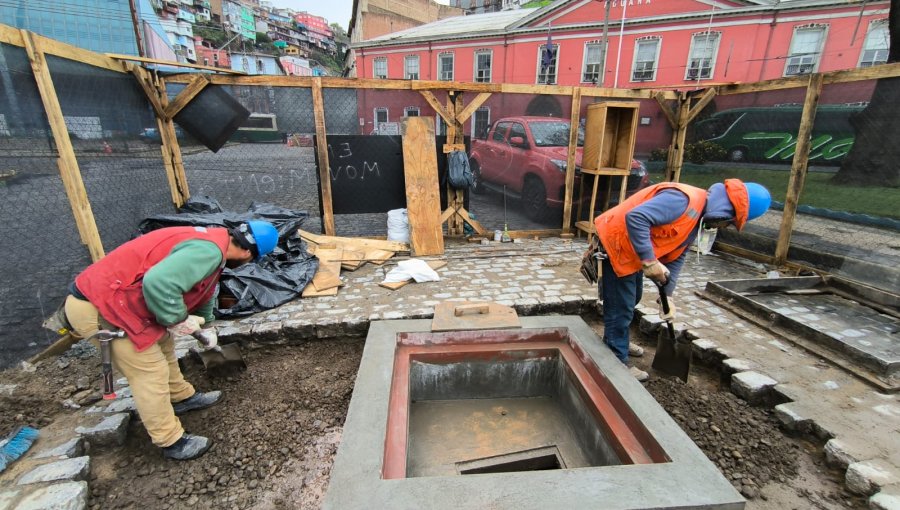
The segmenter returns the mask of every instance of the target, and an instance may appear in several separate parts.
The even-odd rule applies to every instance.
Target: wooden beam
[[[157,117],[158,125],[162,143],[166,150],[164,153],[170,161],[175,184],[173,191],[174,203],[176,208],[181,207],[190,196],[189,186],[181,154],[181,150],[173,120],[162,117]],[[168,105],[168,96],[166,90],[166,81],[156,76],[152,87],[158,91],[158,95],[162,109],[165,110]],[[146,70],[141,68],[146,80],[151,81],[150,73]]]
[[[23,30],[19,33],[29,60],[59,155],[57,163],[64,186],[82,242],[86,245],[93,261],[101,259],[105,254],[78,164],[52,78],[41,45],[42,41],[33,39],[30,32]]]
[[[679,99],[679,105],[677,119],[677,127],[673,133],[673,140],[668,159],[666,180],[672,182],[680,182],[680,175],[683,165],[687,127],[687,119],[690,109],[690,100],[685,92]]]
[[[126,72],[123,65],[119,62],[94,52],[39,35],[31,33],[31,45],[39,47],[44,55],[52,55],[120,73]],[[23,48],[25,43],[19,29],[0,23],[0,42]]]
[[[170,120],[175,116],[209,84],[207,77],[203,75],[195,75],[194,79],[187,85],[165,109],[165,117]]]
[[[671,129],[676,130],[678,125],[675,115],[672,110],[665,102],[666,100],[665,95],[658,91],[654,96],[654,97],[659,105],[660,109],[666,118],[669,124]]]
[[[501,88],[500,84],[492,83],[475,83],[465,82],[445,81],[420,80],[409,82],[412,90],[436,90],[449,91],[472,92],[498,92]]]
[[[444,242],[442,229],[440,203],[440,186],[438,182],[433,120],[428,117],[406,117],[401,123],[402,149],[407,205],[410,229],[410,244],[416,256],[439,255],[444,253]]]
[[[819,74],[813,74],[808,77],[809,82],[807,90],[791,169],[791,173],[784,205],[781,225],[775,253],[775,264],[781,264],[786,262],[797,208],[807,172],[810,141],[819,99],[823,85],[823,76]]]
[[[129,55],[120,54],[106,53],[105,56],[119,61],[129,61],[154,64],[164,66],[179,67],[210,71],[236,75],[246,75],[246,73],[230,69],[180,62]]]
[[[691,107],[687,116],[686,123],[687,125],[716,97],[716,90],[713,88],[708,88],[703,94],[700,100],[692,107]]]
[[[581,100],[581,87],[574,89],[571,97],[570,120],[570,128],[567,157],[564,200],[563,212],[562,231],[567,232],[571,231],[571,219],[575,173],[575,161],[578,136],[578,130]]]
[[[476,98],[471,101],[461,112],[457,111],[457,121],[461,124],[465,123],[474,113],[477,109],[483,105],[485,101],[491,97],[492,93],[480,93]]]
[[[823,85],[896,77],[900,76],[900,63],[890,63],[859,69],[850,69],[823,73]],[[742,94],[753,92],[761,92],[791,88],[800,88],[808,85],[808,75],[803,75],[785,78],[748,83],[737,83],[718,86],[718,95],[724,95]]]
[[[142,67],[131,64],[127,64],[128,70],[134,76],[149,102],[157,118],[162,119],[167,119],[165,109],[162,105],[158,92],[150,81],[148,74]]]
[[[328,155],[323,95],[321,79],[317,77],[313,79],[312,90],[316,136],[316,145],[319,167],[319,174],[322,197],[322,206],[323,210],[322,219],[325,235],[335,235],[330,166]]]
[[[438,113],[447,125],[451,124],[453,122],[453,118],[447,111],[440,103],[431,91],[425,90],[419,90],[420,93],[429,105],[431,105],[437,114]]]

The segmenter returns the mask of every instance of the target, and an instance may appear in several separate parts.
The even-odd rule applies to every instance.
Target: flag
[[[541,68],[542,72],[547,72],[552,65],[553,53],[553,48],[550,27],[548,22],[548,32],[547,41],[543,52],[542,59]]]

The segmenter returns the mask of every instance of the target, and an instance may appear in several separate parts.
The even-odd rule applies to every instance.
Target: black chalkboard
[[[406,198],[401,136],[369,135],[327,135],[330,170],[333,214],[351,214],[384,213],[390,210],[406,207]],[[447,160],[441,149],[446,142],[446,136],[437,136],[436,143],[439,179],[443,186],[445,179]],[[446,208],[446,195],[441,189],[441,209]],[[468,152],[470,139],[466,137],[465,142]],[[316,167],[319,168],[318,155],[316,151]],[[466,206],[469,197],[466,192]]]

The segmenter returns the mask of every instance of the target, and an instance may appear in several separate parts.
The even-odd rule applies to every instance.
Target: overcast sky
[[[329,23],[337,23],[347,30],[352,14],[352,10],[353,0],[270,0],[274,6],[278,7],[294,9],[296,11],[305,11],[315,15],[323,17],[327,19]],[[448,4],[448,0],[437,0],[437,3]]]

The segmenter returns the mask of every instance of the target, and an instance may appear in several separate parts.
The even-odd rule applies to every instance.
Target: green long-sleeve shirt
[[[224,261],[221,251],[213,242],[205,240],[189,240],[177,244],[170,254],[147,271],[143,279],[143,295],[149,310],[161,325],[168,326],[185,320],[189,313],[203,317],[208,323],[214,319],[213,313],[214,299],[212,298],[195,310],[187,310],[183,297],[186,292],[218,269]]]

